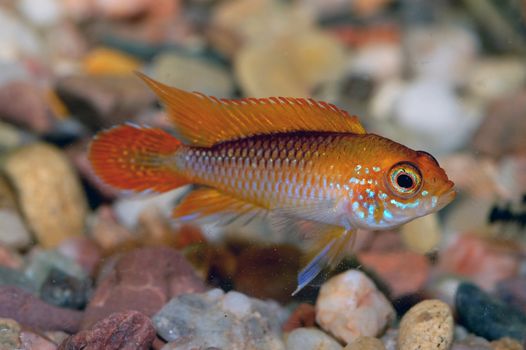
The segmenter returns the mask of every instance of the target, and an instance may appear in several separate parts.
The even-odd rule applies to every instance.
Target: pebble
[[[458,340],[453,343],[451,350],[493,350],[490,344],[486,339],[472,335],[468,335],[467,337],[461,340]]]
[[[79,279],[66,273],[61,270],[52,267],[40,290],[40,298],[47,303],[61,307],[76,309],[81,309],[86,305],[91,285],[91,281],[86,278]]]
[[[286,317],[286,312],[276,303],[271,301],[266,302],[248,297],[240,293],[233,291],[226,293],[219,289],[214,289],[206,293],[184,294],[174,298],[159,311],[152,319],[158,334],[169,343],[162,348],[166,350],[170,349],[185,350],[212,347],[216,348],[237,350],[246,349],[262,349],[275,350],[285,349],[281,336],[281,325]]]
[[[60,308],[46,303],[23,289],[11,286],[2,286],[0,289],[0,315],[6,318],[10,318],[25,326],[41,330],[57,330],[72,333],[76,332],[79,328],[82,317],[82,312],[74,310]]]
[[[0,244],[0,266],[10,268],[16,270],[22,269],[24,262],[23,258],[20,254],[13,250],[5,246]]]
[[[315,327],[315,308],[312,304],[303,303],[298,305],[291,314],[283,326],[283,332],[290,332],[297,328],[308,327]]]
[[[320,330],[315,328],[297,328],[290,333],[286,338],[286,350],[341,350],[342,347],[336,340]]]
[[[102,252],[100,247],[87,237],[80,236],[78,237],[73,237],[63,240],[57,248],[57,252],[66,257],[74,261],[89,275],[93,275],[94,272],[102,257]]]
[[[107,205],[101,205],[93,215],[91,227],[87,235],[92,240],[104,251],[111,251],[116,249],[126,242],[138,239],[136,234],[119,223],[112,208]]]
[[[467,86],[471,93],[486,101],[490,101],[512,95],[522,87],[526,81],[526,69],[521,59],[510,56],[508,57],[504,56],[490,57],[482,57],[477,60],[470,69],[468,73],[468,79]]]
[[[430,271],[430,264],[428,260],[425,256],[414,252],[401,250],[390,252],[364,252],[358,254],[358,259],[364,266],[373,271],[389,286],[392,298],[396,298],[403,295],[415,293],[422,290],[428,278]]]
[[[526,140],[523,136],[526,132],[526,118],[523,118],[522,112],[526,107],[526,90],[522,89],[514,94],[506,96],[496,101],[488,107],[487,114],[472,138],[471,147],[476,154],[488,155],[492,157],[497,158],[510,154],[521,154],[526,147]]]
[[[32,131],[39,134],[49,132],[53,126],[53,118],[50,107],[43,90],[32,82],[24,81],[12,81],[0,86],[0,119],[4,120]]]
[[[35,349],[40,350],[57,350],[57,344],[56,344],[43,335],[32,331],[27,330],[23,330],[20,334],[21,348],[23,350],[31,350]]]
[[[65,156],[56,148],[44,143],[37,143],[20,148],[10,153],[4,163],[4,170],[16,189],[20,206],[28,225],[31,229],[40,245],[46,248],[51,248],[56,246],[65,238],[79,235],[83,232],[87,210],[85,195],[81,188],[79,179]]]
[[[288,245],[277,245],[265,247],[251,246],[241,252],[237,259],[237,271],[233,279],[235,289],[241,292],[260,299],[273,299],[283,303],[291,299],[291,295],[296,287],[296,278],[297,272],[300,268],[300,263],[301,251],[295,247]],[[273,283],[268,283],[271,279]]]
[[[499,297],[502,300],[506,303],[521,310],[526,314],[526,276],[522,276],[520,277],[515,277],[498,282],[496,286],[496,293]]]
[[[22,0],[17,3],[17,7],[30,23],[37,26],[44,27],[52,26],[58,22],[63,15],[63,8],[60,0]]]
[[[494,290],[496,284],[500,281],[517,275],[519,271],[520,257],[519,250],[507,241],[500,240],[481,237],[473,234],[465,234],[457,236],[451,240],[446,248],[440,251],[438,266],[440,270],[449,274],[454,274],[468,278],[478,285],[489,291]]]
[[[466,141],[480,122],[476,114],[470,113],[465,105],[458,99],[452,86],[441,82],[429,79],[415,79],[409,83],[399,97],[395,107],[394,116],[398,128],[393,128],[385,123],[381,131],[383,136],[402,141],[405,145],[414,149],[424,149],[434,154],[449,153],[465,145]],[[431,104],[434,108],[428,109]],[[422,119],[422,115],[427,116]]]
[[[0,33],[0,61],[18,61],[23,56],[28,56],[39,57],[43,52],[43,48],[36,32],[31,27],[27,25],[11,11],[4,8],[0,8],[0,23],[2,23],[3,29]]]
[[[516,340],[509,338],[503,338],[495,341],[492,341],[491,344],[493,350],[523,350],[524,348],[525,347]]]
[[[345,350],[385,350],[385,347],[381,340],[378,339],[373,337],[362,336],[357,338],[351,343],[347,345],[344,349]]]
[[[185,293],[196,293],[206,291],[205,283],[197,277],[192,267],[179,252],[167,247],[148,247],[134,250],[120,257],[110,271],[99,283],[87,307],[83,321],[83,329],[88,328],[96,322],[115,312],[127,310],[136,310],[148,316],[152,315],[159,311],[167,301],[176,296]]]
[[[8,267],[0,266],[0,286],[15,286],[35,295],[38,294],[38,289],[34,282],[23,274],[20,270],[14,269]]]
[[[143,109],[151,105],[155,100],[153,93],[147,88],[139,78],[133,75],[120,75],[116,76],[100,75],[69,75],[58,80],[56,85],[58,95],[74,117],[81,121],[85,125],[92,129],[107,128],[127,121],[131,116],[135,115]]]
[[[90,329],[84,330],[66,339],[59,347],[60,350],[69,350],[84,349],[89,350],[93,349],[118,350],[124,349],[128,350],[149,350],[155,338],[155,330],[150,319],[145,315],[136,311],[125,311],[118,313],[114,313],[94,324]]]
[[[235,72],[245,96],[258,97],[280,96],[311,97],[315,88],[322,90],[323,85],[327,86],[333,83],[341,77],[345,67],[345,52],[337,41],[323,32],[311,29],[305,31],[298,35],[278,37],[273,40],[255,42],[242,48],[236,57],[235,64]]]
[[[102,47],[98,47],[90,51],[83,59],[83,68],[85,73],[91,75],[130,75],[141,68],[141,62],[135,58],[120,51]]]
[[[21,346],[20,338],[21,326],[15,321],[11,319],[7,318],[0,318],[0,349],[4,350],[15,349],[19,349]]]
[[[398,346],[400,350],[413,350],[449,349],[453,340],[454,328],[454,322],[451,310],[448,305],[438,300],[425,300],[411,308],[403,317],[400,324],[400,328],[398,340]]]
[[[225,98],[231,97],[234,91],[234,83],[228,71],[217,64],[201,59],[168,52],[160,54],[154,59],[152,68],[154,73],[154,78],[165,84],[179,88],[188,91],[197,91],[209,95]]]
[[[441,239],[441,228],[439,222],[438,215],[434,213],[416,219],[408,223],[403,225],[400,229],[404,244],[412,251],[422,254],[424,254],[437,249]]]
[[[50,284],[49,277],[52,270],[57,270],[79,281],[86,281],[88,277],[87,273],[77,264],[71,259],[66,257],[55,251],[50,250],[48,251],[42,250],[38,248],[34,248],[28,255],[28,260],[23,274],[28,277],[34,284],[39,291],[46,282],[46,279]],[[81,282],[85,284],[89,282]]]
[[[19,249],[27,248],[32,242],[32,238],[21,216],[17,211],[10,209],[0,208],[0,244],[4,245],[10,248]]]
[[[526,314],[518,309],[506,304],[494,297],[487,294],[475,285],[470,283],[462,283],[458,288],[455,301],[456,309],[460,323],[470,331],[489,340],[496,340],[505,337],[510,337],[523,342],[526,340]],[[485,312],[480,312],[482,308]]]
[[[395,317],[394,309],[386,298],[363,272],[356,270],[349,270],[332,278],[322,285],[316,304],[316,321],[322,328],[344,342],[350,343],[359,336],[378,336]]]

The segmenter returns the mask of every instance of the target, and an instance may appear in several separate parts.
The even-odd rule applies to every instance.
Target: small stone
[[[366,252],[358,254],[358,259],[366,267],[374,271],[389,287],[393,298],[408,294],[415,293],[423,289],[429,275],[430,265],[428,259],[423,255],[409,251],[395,251],[391,252]]]
[[[76,262],[80,266],[81,266],[88,275],[92,275],[100,261],[102,257],[102,253],[100,247],[87,237],[71,237],[61,242],[57,249],[60,254]]]
[[[404,224],[401,228],[401,235],[406,246],[411,250],[420,254],[424,254],[437,249],[441,239],[441,229],[439,225],[438,215],[435,213],[416,219],[408,223]]]
[[[384,295],[378,290],[374,284],[363,272],[356,270],[349,270],[332,278],[322,285],[316,304],[316,321],[322,328],[345,342],[350,343],[360,336],[378,336],[395,317],[394,309]]]
[[[17,322],[12,319],[6,318],[0,318],[0,349],[4,350],[19,349],[21,345],[20,339],[19,338],[21,330],[21,326]]]
[[[23,265],[24,265],[24,261],[21,255],[7,247],[4,246],[0,244],[0,266],[10,268],[15,270],[19,269],[18,270],[22,269]]]
[[[32,241],[32,237],[25,224],[20,214],[16,210],[0,208],[0,244],[16,249],[20,249],[27,248]]]
[[[24,290],[13,286],[0,287],[0,314],[4,317],[13,319],[22,324],[29,327],[42,330],[58,330],[73,333],[78,331],[82,316],[82,312],[57,307],[48,304]]]
[[[149,318],[140,312],[134,311],[125,311],[118,313],[114,313],[104,319],[99,321],[87,330],[82,331],[65,340],[59,347],[60,350],[71,350],[82,349],[89,350],[93,349],[118,350],[149,350],[155,338],[155,331]]]
[[[12,81],[0,87],[0,118],[7,121],[26,128],[37,133],[44,133],[50,131],[53,126],[53,118],[48,104],[46,101],[44,92],[35,84],[23,81]]]
[[[36,248],[29,253],[28,260],[24,273],[34,284],[39,291],[49,277],[50,274],[53,269],[58,270],[81,281],[86,280],[88,277],[87,273],[77,264],[71,259],[66,257],[55,251],[46,251]]]
[[[377,339],[378,338],[364,336],[363,337],[359,337],[345,347],[344,350],[385,350],[385,347],[381,340]]]
[[[59,269],[52,268],[42,286],[40,292],[40,296],[42,300],[50,304],[57,306],[74,309],[81,309],[86,305],[89,291],[90,291],[91,283],[89,279],[79,279],[67,274]]]
[[[449,349],[453,340],[454,328],[454,323],[452,313],[448,305],[438,300],[425,300],[411,308],[403,317],[400,324],[400,328],[398,340],[398,346],[400,350],[416,350]]]
[[[283,326],[283,332],[289,332],[297,328],[308,327],[315,327],[315,310],[314,306],[310,304],[302,303],[294,310],[287,320]]]
[[[183,294],[173,299],[160,310],[152,319],[158,334],[169,343],[162,349],[187,350],[198,348],[205,349],[211,347],[222,349],[274,349],[279,350],[285,348],[281,338],[281,325],[286,316],[286,312],[275,302],[266,302],[248,297],[237,292],[224,293],[221,289],[215,289],[205,293]]]
[[[242,48],[235,58],[235,72],[243,91],[246,96],[260,97],[279,96],[310,97],[315,90],[335,82],[343,73],[345,61],[345,53],[342,46],[335,39],[316,29],[306,29],[298,35],[289,35],[278,36],[273,40],[257,41]]]
[[[454,342],[450,350],[493,350],[489,342],[483,338],[472,335],[468,335],[465,339],[459,340]]]
[[[61,1],[57,0],[22,0],[17,3],[17,7],[28,20],[34,25],[45,27],[54,25],[60,20],[63,14],[62,9]]]
[[[57,350],[57,345],[43,335],[35,333],[36,332],[26,330],[22,330],[20,334],[21,348],[23,350],[31,350],[35,349],[42,350]]]
[[[526,140],[523,136],[526,132],[526,118],[523,118],[522,112],[526,107],[526,90],[522,90],[514,94],[506,96],[489,106],[487,114],[474,135],[471,144],[473,152],[491,156],[497,158],[509,154],[521,154],[526,147]]]
[[[458,287],[455,303],[460,323],[470,331],[489,340],[496,340],[505,337],[510,337],[523,342],[526,340],[526,314],[515,308],[505,304],[499,300],[487,294],[475,285],[468,283],[463,283]]]
[[[263,247],[252,246],[242,251],[238,258],[237,263],[238,269],[234,277],[234,283],[236,290],[260,299],[273,299],[281,302],[285,302],[291,299],[291,295],[296,286],[296,278],[297,272],[300,268],[300,262],[301,252],[295,247],[288,245],[281,245],[277,246]],[[272,279],[272,283],[267,282]]]
[[[471,93],[487,101],[493,100],[497,98],[502,98],[513,94],[523,86],[526,80],[526,69],[521,59],[513,56],[505,57],[498,56],[496,57],[481,57],[475,61],[469,72],[467,85]]]
[[[85,73],[92,75],[129,75],[140,69],[141,63],[135,58],[124,53],[123,52],[107,48],[100,47],[94,49],[85,56],[83,62],[83,66]]]
[[[71,335],[61,331],[47,331],[43,333],[45,335],[47,339],[51,340],[54,344],[59,345]]]
[[[33,281],[24,275],[21,271],[14,269],[2,266],[0,266],[0,286],[15,286],[33,294],[38,294],[37,291],[38,291],[37,287]]]
[[[526,277],[516,277],[501,281],[496,285],[496,292],[499,297],[505,302],[510,305],[519,309],[526,314]]]
[[[175,53],[163,53],[155,58],[153,63],[154,77],[161,82],[187,91],[198,91],[204,94],[225,98],[231,97],[234,90],[234,83],[228,71],[216,64],[200,59],[188,57]]]
[[[341,350],[342,346],[334,339],[320,330],[315,328],[297,328],[288,335],[286,339],[286,350]]]
[[[522,350],[525,348],[518,341],[510,338],[504,338],[491,342],[491,346],[493,350]]]
[[[398,350],[397,345],[399,330],[394,328],[389,328],[381,338],[382,341],[386,349],[387,350]]]
[[[57,93],[74,117],[78,118],[83,124],[90,128],[95,129],[110,127],[128,120],[130,117],[151,104],[155,101],[155,97],[142,82],[138,77],[131,75],[108,76],[104,75],[85,76],[81,75],[75,75],[62,78],[57,82]]]
[[[10,180],[14,184],[18,197],[18,201],[29,226],[35,235],[39,243],[44,247],[56,247],[64,238],[80,235],[84,229],[87,206],[85,196],[77,176],[67,159],[59,150],[52,146],[42,143],[31,144],[10,153],[4,163],[4,169]]]
[[[112,270],[99,283],[91,300],[88,305],[83,322],[83,329],[88,328],[97,321],[106,317],[112,313],[127,310],[135,310],[150,316],[158,312],[169,299],[184,293],[202,292],[206,290],[204,282],[197,277],[192,267],[179,252],[167,247],[148,247],[132,251],[119,258]]]
[[[103,251],[111,251],[125,243],[137,239],[137,237],[128,229],[119,223],[112,208],[106,205],[101,205],[95,213],[91,229],[88,233],[88,235],[97,245],[101,247]]]
[[[467,277],[478,285],[489,291],[494,290],[496,284],[500,281],[517,275],[519,270],[520,258],[520,253],[518,249],[507,241],[482,237],[472,234],[463,234],[452,239],[447,247],[440,251],[438,268],[444,272],[461,276]]]

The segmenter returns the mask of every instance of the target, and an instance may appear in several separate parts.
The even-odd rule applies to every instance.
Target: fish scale
[[[334,184],[343,177],[337,173],[331,174],[324,170],[335,166],[335,157],[331,156],[335,148],[342,148],[343,135],[300,134],[266,135],[222,143],[207,149],[187,147],[181,148],[176,157],[177,165],[192,182],[217,188],[240,199],[249,201],[268,209],[285,205],[307,205],[310,199],[321,199],[334,200],[346,194],[342,186],[330,188],[330,184]]]

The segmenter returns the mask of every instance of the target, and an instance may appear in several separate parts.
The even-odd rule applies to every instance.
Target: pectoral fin
[[[336,267],[343,258],[351,251],[355,241],[355,234],[356,230],[348,230],[339,226],[326,225],[325,230],[320,231],[318,237],[314,242],[307,255],[308,263],[298,274],[298,285],[296,289],[291,295],[295,295],[314,279],[327,265],[331,268]]]

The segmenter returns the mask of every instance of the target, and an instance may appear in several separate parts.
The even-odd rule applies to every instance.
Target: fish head
[[[372,166],[366,168],[369,174],[367,179],[363,173],[361,180],[355,182],[353,197],[348,208],[350,212],[351,222],[357,227],[369,229],[384,229],[398,226],[414,219],[440,210],[452,201],[455,197],[454,183],[450,180],[435,158],[425,151],[415,151],[396,143],[395,151],[388,152],[381,158],[380,165],[376,167]],[[371,168],[377,170],[370,172]]]

